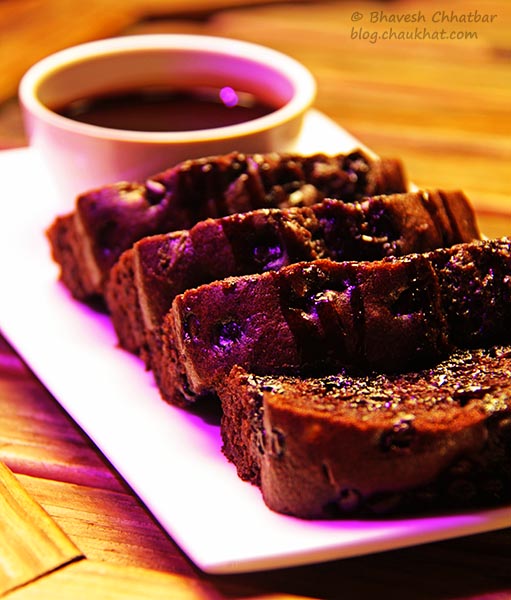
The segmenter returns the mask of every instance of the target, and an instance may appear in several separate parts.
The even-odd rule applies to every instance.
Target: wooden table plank
[[[89,559],[107,562],[121,566],[137,566],[188,575],[194,574],[194,567],[184,556],[168,535],[164,532],[137,498],[127,488],[124,492],[97,488],[91,486],[18,475],[18,479],[27,491],[51,516]]]
[[[0,595],[36,579],[49,572],[82,556],[81,552],[49,515],[36,503],[19,483],[9,469],[0,462]]]
[[[117,35],[136,21],[162,14],[187,15],[202,14],[221,9],[248,4],[245,0],[171,0],[149,0],[145,2],[138,0],[89,0],[79,5],[69,0],[3,0],[0,4],[0,69],[2,73],[2,82],[0,86],[0,103],[15,95],[19,81],[22,75],[33,63],[47,55],[69,46],[104,37]],[[266,0],[250,0],[249,5],[255,5],[266,2]]]
[[[121,567],[116,565],[90,560],[84,560],[67,566],[9,594],[9,600],[28,600],[45,598],[55,600],[69,600],[69,598],[92,598],[114,600],[138,599],[145,600],[149,598],[156,600],[215,600],[220,597],[195,579],[132,567]]]
[[[17,473],[17,479],[27,491],[51,516],[88,558],[120,564],[159,569],[181,574],[190,574],[194,569],[178,548],[162,530],[116,472],[94,447],[89,439],[61,408],[0,336],[0,460],[8,464]]]

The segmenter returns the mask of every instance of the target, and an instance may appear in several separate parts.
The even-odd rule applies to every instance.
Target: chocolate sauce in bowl
[[[216,128],[246,122],[266,115],[280,108],[263,102],[252,94],[236,91],[228,86],[220,89],[207,88],[185,89],[169,89],[153,88],[131,90],[77,99],[54,109],[59,115],[81,122],[103,127],[126,130],[157,132],[187,131]]]

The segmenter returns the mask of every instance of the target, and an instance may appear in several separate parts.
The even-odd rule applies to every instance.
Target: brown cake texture
[[[281,209],[263,209],[200,222],[189,230],[146,237],[124,252],[111,271],[105,293],[106,300],[121,347],[141,355],[148,366],[160,364],[157,358],[152,361],[150,357],[160,352],[161,324],[176,295],[199,285],[232,276],[276,270],[292,263],[323,258],[335,260],[374,260],[389,256],[399,256],[414,252],[422,252],[480,237],[472,207],[463,192],[432,190],[364,198],[360,202],[348,203],[330,198],[309,207]]]
[[[335,518],[351,516],[375,516],[496,505],[511,500],[511,346],[495,346],[490,349],[456,350],[445,360],[430,368],[402,374],[379,374],[363,377],[353,377],[343,373],[317,378],[254,375],[236,366],[218,389],[222,405],[223,453],[236,465],[239,477],[260,486],[264,500],[272,510],[305,518]]]
[[[192,289],[176,297],[163,323],[163,364],[158,366],[160,389],[164,398],[176,404],[193,401],[195,397],[214,391],[216,384],[236,364],[260,374],[277,373],[334,372],[342,368],[366,372],[376,370],[405,370],[437,359],[447,352],[447,326],[440,302],[441,296],[434,270],[425,255],[415,254],[399,259],[368,262],[336,262],[326,259],[297,264],[261,274],[228,278]]]
[[[159,384],[163,397],[172,403],[185,404],[198,396],[213,392],[217,383],[236,364],[255,374],[335,372],[341,368],[356,372],[401,372],[418,368],[441,358],[454,346],[479,346],[507,342],[511,328],[511,239],[501,238],[460,244],[426,253],[371,262],[348,261],[336,263],[326,259],[291,265],[275,272],[229,278],[192,289],[177,296],[163,322],[162,363],[158,368],[163,377]]]
[[[487,347],[497,343],[506,343],[511,341],[511,239],[507,237],[487,240],[483,242],[457,245],[450,251],[442,251],[434,252],[429,255],[444,294],[444,310],[450,326],[450,339],[454,345],[462,347]]]
[[[407,191],[407,185],[401,163],[393,159],[375,159],[357,149],[351,153],[332,156],[320,154],[305,156],[275,153],[248,155],[238,153],[187,161],[153,176],[143,183],[121,182],[87,192],[77,198],[75,211],[58,217],[47,231],[54,259],[61,267],[61,279],[75,297],[81,299],[103,294],[108,274],[123,252],[144,236],[190,228],[201,220],[263,208],[311,205],[327,197],[340,198],[352,202],[365,196]]]

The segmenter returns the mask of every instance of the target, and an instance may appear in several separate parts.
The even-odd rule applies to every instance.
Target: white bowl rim
[[[316,93],[316,82],[309,70],[297,60],[272,48],[238,39],[196,34],[185,34],[159,33],[155,34],[132,35],[103,39],[84,43],[61,50],[42,59],[29,68],[22,78],[19,87],[19,97],[23,108],[37,118],[60,129],[89,137],[136,143],[142,142],[168,144],[209,141],[241,137],[274,128],[287,123],[305,112],[313,103]],[[115,129],[83,123],[59,115],[44,105],[33,92],[37,84],[50,73],[59,69],[66,63],[79,62],[94,57],[132,52],[138,50],[178,49],[211,52],[244,58],[266,65],[290,81],[295,90],[293,96],[285,105],[261,117],[238,124],[214,128],[183,131],[151,132]]]

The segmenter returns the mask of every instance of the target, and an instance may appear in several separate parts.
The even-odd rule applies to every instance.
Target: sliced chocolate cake
[[[372,159],[361,151],[329,157],[321,154],[307,156],[278,154],[248,155],[233,153],[228,155],[187,161],[152,177],[144,183],[121,182],[93,190],[78,197],[75,212],[57,218],[47,231],[54,259],[60,264],[62,280],[76,298],[82,299],[103,294],[108,273],[123,252],[144,236],[189,228],[201,220],[262,208],[312,205],[326,197],[341,198],[346,201],[355,201],[365,196],[407,191],[407,186],[400,161],[390,159]]]
[[[451,252],[442,251],[431,253],[430,257],[444,294],[444,308],[450,327],[450,339],[454,345],[464,347],[487,347],[496,343],[506,343],[511,341],[511,238],[489,239],[480,243],[456,245]]]
[[[401,374],[360,377],[338,374],[317,378],[250,375],[236,366],[218,388],[223,410],[222,431],[224,453],[236,466],[240,477],[261,487],[263,498],[271,509],[305,518],[329,518],[353,516],[373,516],[496,505],[511,500],[511,346],[499,346],[484,350],[458,350],[432,368]]]
[[[142,355],[147,365],[158,364],[158,359],[151,361],[151,355],[159,353],[162,320],[176,295],[199,285],[231,276],[275,270],[295,262],[325,258],[336,260],[374,260],[389,256],[399,256],[414,252],[422,252],[480,238],[472,207],[466,197],[459,191],[422,191],[372,197],[353,203],[327,199],[310,207],[282,209],[263,209],[200,222],[188,231],[150,236],[135,243],[133,248],[126,251],[112,269],[105,292],[106,301],[122,347]]]
[[[177,296],[164,320],[162,363],[157,369],[165,376],[160,382],[162,394],[169,401],[180,404],[193,401],[194,397],[214,390],[217,382],[236,364],[255,374],[333,372],[342,368],[352,372],[402,372],[419,368],[432,361],[439,361],[452,346],[491,345],[508,341],[511,329],[511,239],[504,238],[461,244],[427,253],[370,262],[335,262],[323,260],[295,264],[274,272],[230,278],[201,286]]]
[[[355,371],[402,371],[437,360],[448,352],[447,325],[441,305],[441,295],[433,267],[425,256],[416,254],[399,259],[368,262],[320,260],[292,265],[279,270],[256,275],[233,277],[198,287],[176,297],[163,325],[162,364],[156,367],[161,377],[159,382],[163,397],[173,403],[181,404],[214,390],[217,383],[236,364],[259,374],[335,372],[343,368]]]

